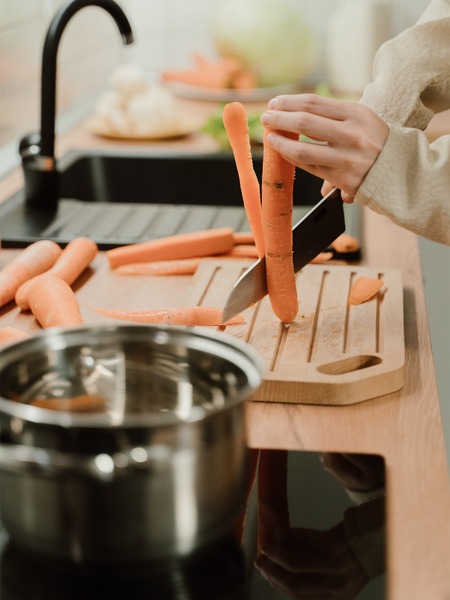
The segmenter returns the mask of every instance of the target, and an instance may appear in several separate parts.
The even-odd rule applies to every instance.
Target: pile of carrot
[[[97,253],[98,249],[96,244],[87,238],[77,238],[69,243],[63,251],[54,241],[44,240],[36,242],[27,247],[10,263],[0,271],[0,305],[2,306],[14,299],[21,310],[30,310],[42,327],[71,327],[83,325],[80,309],[71,286],[92,261]],[[7,327],[0,330],[0,344],[11,343],[30,336],[24,332]]]
[[[198,53],[194,55],[196,65],[194,69],[173,71],[166,70],[161,73],[164,81],[175,81],[190,85],[208,88],[214,88],[251,89],[257,87],[257,79],[255,73],[250,69],[244,66],[239,59],[231,57],[222,58],[215,62],[208,60]]]

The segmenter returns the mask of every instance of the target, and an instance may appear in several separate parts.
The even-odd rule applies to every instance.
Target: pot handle
[[[86,477],[104,482],[111,482],[124,475],[145,471],[151,468],[165,467],[172,456],[172,452],[169,447],[161,445],[155,445],[148,447],[138,447],[111,455],[107,454],[87,455],[68,453],[22,445],[0,443],[0,470],[22,474],[29,473],[48,477],[77,476]]]

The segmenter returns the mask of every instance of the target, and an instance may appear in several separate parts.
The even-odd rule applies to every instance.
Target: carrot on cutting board
[[[63,280],[51,275],[37,278],[30,287],[28,295],[29,303],[31,311],[42,327],[46,328],[53,327],[74,327],[83,325],[80,309],[74,293],[70,286]]]
[[[224,258],[228,257],[231,258],[235,257],[236,258],[253,258],[258,259],[259,257],[257,249],[254,245],[249,245],[243,244],[241,245],[236,245],[225,255],[223,255]]]
[[[271,130],[265,127],[264,134],[264,147],[262,193],[262,213],[265,242],[266,274],[267,287],[272,308],[276,316],[284,323],[289,323],[294,320],[298,312],[298,305],[296,284],[292,252],[292,234],[293,184],[295,172],[295,166],[289,163],[268,143],[267,138]],[[293,134],[288,136],[293,139],[298,137]],[[288,137],[286,132],[282,133]]]
[[[290,524],[288,504],[287,483],[288,453],[284,450],[265,450],[261,449],[259,458],[258,481],[258,553],[260,554],[265,544],[270,544],[276,531],[290,528]]]
[[[31,336],[25,332],[12,327],[7,327],[0,329],[0,345],[9,343],[13,343],[21,340],[30,338]]]
[[[41,240],[32,244],[26,248],[10,263],[0,271],[0,307],[14,299],[16,293],[21,285],[35,276],[40,274],[51,268],[60,255],[62,251],[59,245],[52,241],[48,240]]]
[[[192,326],[216,326],[240,324],[246,321],[240,314],[225,323],[222,323],[222,309],[201,306],[193,307],[150,309],[102,309],[89,306],[87,307],[104,316],[125,321],[156,324],[166,324]]]
[[[311,260],[309,264],[322,264],[332,259],[333,257],[333,253],[331,252],[320,252],[315,258]]]
[[[228,253],[233,247],[233,230],[228,227],[216,229],[169,236],[152,241],[139,243],[113,249],[106,252],[107,258],[112,269],[122,265],[132,263],[181,259]]]
[[[92,261],[98,252],[97,244],[88,238],[80,237],[71,241],[62,252],[54,264],[44,275],[52,275],[60,278],[71,286]],[[29,289],[36,278],[34,278],[24,283],[17,291],[15,297],[16,304],[23,310],[29,309],[28,294]]]
[[[185,275],[194,274],[200,265],[205,262],[214,260],[217,261],[233,261],[237,262],[247,259],[247,256],[236,256],[231,253],[226,255],[218,255],[214,257],[205,257],[188,259],[184,259],[168,261],[157,261],[146,263],[133,263],[117,267],[114,271],[115,274],[122,276],[137,276],[141,275],[154,276]]]
[[[262,221],[261,211],[260,188],[259,182],[255,173],[252,159],[247,115],[244,106],[238,102],[232,102],[225,106],[223,112],[223,121],[233,152],[239,177],[244,206],[257,249],[259,258],[263,258],[265,251],[265,242]]]
[[[243,244],[246,245],[254,245],[255,243],[255,239],[252,233],[250,232],[235,232],[233,236],[234,244],[237,245]]]
[[[360,277],[353,283],[349,296],[349,305],[358,305],[374,298],[384,284],[382,280],[366,277]]]
[[[352,236],[348,234],[343,233],[334,240],[331,245],[334,250],[339,253],[351,253],[359,251],[359,244],[357,240]]]

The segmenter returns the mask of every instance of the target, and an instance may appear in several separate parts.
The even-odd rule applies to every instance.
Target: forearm
[[[450,107],[450,0],[433,0],[417,24],[381,46],[374,60],[374,81],[366,87],[360,102],[373,110],[386,122],[390,124],[421,129],[425,129],[434,113]]]
[[[388,138],[383,150],[358,191],[356,201],[379,213],[387,216],[395,223],[425,238],[450,246],[450,136],[444,136],[430,145],[424,133],[415,129],[391,126]]]

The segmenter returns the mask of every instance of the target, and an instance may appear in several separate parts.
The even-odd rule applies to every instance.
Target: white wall
[[[209,21],[219,0],[117,0],[131,20],[137,43],[123,50],[117,29],[111,17],[99,8],[85,8],[73,18],[62,38],[59,58],[58,109],[66,109],[91,92],[106,86],[108,73],[122,60],[137,62],[150,71],[158,71],[164,68],[187,68],[192,65],[192,55],[197,51],[214,58],[216,51],[209,30]],[[52,16],[64,0],[0,0],[0,147],[8,141],[38,127],[40,71],[42,49],[45,33]],[[338,7],[338,0],[291,0],[300,9],[323,42],[328,19]],[[414,23],[428,4],[428,0],[390,0],[391,36]],[[324,64],[322,59],[316,78],[324,77]]]

